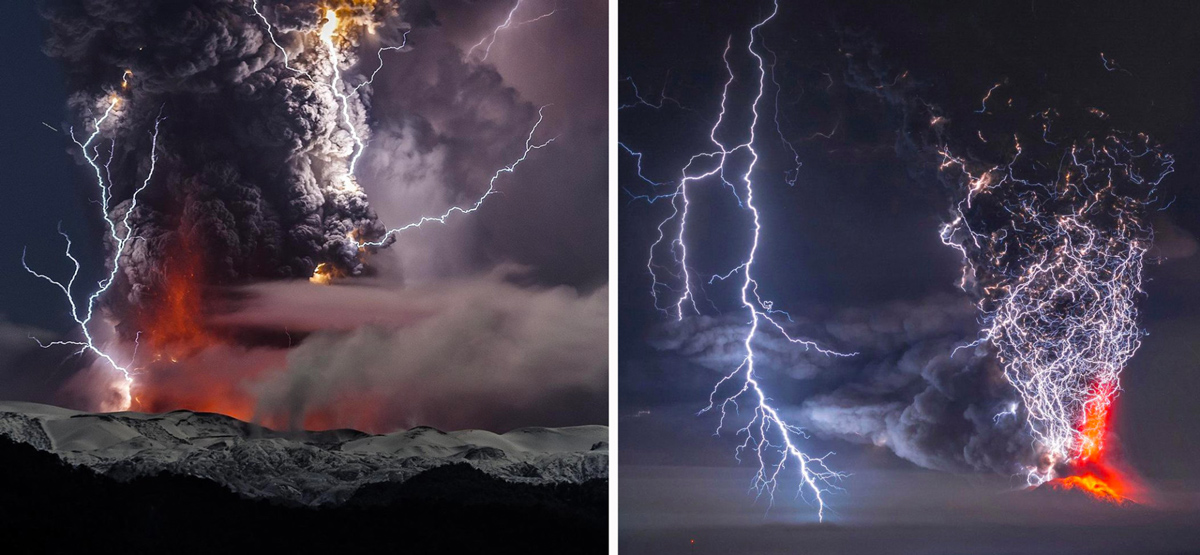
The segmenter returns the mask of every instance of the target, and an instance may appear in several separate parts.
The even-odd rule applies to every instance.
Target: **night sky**
[[[607,419],[607,164],[607,3],[525,1],[513,20],[522,24],[499,32],[486,60],[468,51],[506,18],[514,2],[443,1],[397,3],[410,32],[407,51],[389,54],[376,78],[367,121],[371,137],[356,176],[381,223],[393,227],[470,202],[487,189],[489,177],[515,160],[543,106],[545,118],[534,139],[556,141],[495,182],[499,191],[476,213],[409,234],[371,256],[366,274],[326,288],[261,272],[206,282],[202,326],[221,330],[219,339],[169,365],[155,361],[139,382],[158,398],[142,409],[160,411],[182,408],[230,411],[243,419],[260,419],[314,378],[324,383],[310,408],[321,414],[319,426],[356,427],[379,431],[422,425],[495,429],[604,423]],[[56,224],[73,238],[82,284],[99,280],[105,261],[95,189],[65,130],[84,126],[80,113],[68,106],[70,93],[97,94],[94,77],[107,86],[120,83],[119,61],[133,47],[116,34],[98,40],[94,67],[69,67],[43,50],[52,31],[38,8],[77,15],[76,5],[91,4],[99,24],[114,11],[107,0],[58,0],[15,4],[3,23],[3,71],[15,77],[3,93],[4,183],[10,199],[3,203],[0,284],[0,398],[50,403],[86,410],[98,409],[93,360],[60,349],[38,350],[29,335],[48,340],[77,337],[60,292],[20,268],[25,248],[31,265],[59,277],[70,272]],[[215,55],[247,45],[241,55],[258,60],[245,66],[272,69],[283,63],[246,1],[195,1],[186,16],[202,20],[213,13],[234,14],[211,27],[191,25],[180,41],[228,33]],[[237,88],[218,79],[215,92],[183,86],[165,103],[167,151],[188,140],[189,126],[188,102],[205,107],[205,94],[227,94]],[[153,55],[133,54],[139,63],[169,76],[154,86],[169,90],[171,72],[190,72],[187,50],[169,45]],[[154,20],[135,15],[131,29],[167,43],[174,37],[155,35]],[[158,195],[178,188],[179,179],[164,177],[149,185]],[[134,14],[150,13],[162,4],[121,5]],[[106,316],[101,335],[110,339],[115,320]],[[365,44],[359,58],[374,61],[376,53]],[[124,340],[117,350],[128,355],[133,343]],[[368,63],[347,71],[352,80]],[[227,161],[212,155],[213,168]]]
[[[686,317],[683,326],[653,309],[646,263],[656,224],[668,213],[665,201],[650,206],[621,191],[619,226],[621,545],[634,551],[736,551],[872,552],[887,544],[893,552],[998,552],[988,546],[1037,552],[1176,552],[1200,540],[1175,528],[1200,511],[1200,483],[1195,476],[1200,408],[1191,400],[1200,383],[1200,324],[1199,191],[1192,182],[1200,166],[1200,126],[1197,122],[1200,65],[1188,54],[1200,47],[1200,10],[1185,3],[1160,3],[1155,7],[1079,2],[781,2],[780,13],[761,33],[777,58],[778,112],[770,74],[758,130],[761,157],[754,176],[763,229],[755,273],[761,293],[795,318],[800,333],[842,350],[859,349],[842,330],[851,323],[872,322],[883,328],[926,313],[944,316],[937,340],[950,346],[973,339],[979,329],[968,296],[957,288],[962,259],[939,241],[938,228],[949,219],[950,197],[929,171],[903,152],[902,113],[881,94],[854,87],[850,81],[865,68],[904,82],[904,91],[943,110],[952,144],[962,144],[978,130],[997,135],[1011,132],[993,115],[975,113],[989,88],[1002,81],[995,98],[1028,115],[1052,107],[1063,113],[1097,107],[1111,116],[1104,125],[1153,137],[1178,160],[1151,215],[1157,239],[1140,304],[1144,343],[1124,372],[1113,425],[1123,457],[1156,495],[1155,509],[1123,512],[1012,492],[1025,478],[955,465],[941,472],[919,467],[888,449],[815,432],[804,448],[815,455],[835,450],[830,466],[851,474],[827,500],[832,515],[818,528],[813,508],[782,486],[772,509],[749,490],[755,468],[735,462],[733,432],[715,438],[716,415],[696,415],[735,354],[701,340],[677,341],[697,329],[712,330],[746,321],[732,289],[706,285],[698,300],[706,318]],[[769,13],[770,2],[654,2],[620,10],[619,78],[631,78],[644,99],[662,108],[639,106],[621,110],[619,141],[645,154],[642,170],[653,181],[671,182],[691,154],[705,150],[726,74],[720,55],[732,35],[731,61],[742,85],[732,87],[729,120],[745,127],[752,59],[744,52],[748,28]],[[769,348],[774,366],[763,369],[768,391],[782,410],[803,419],[805,402],[871,375],[879,387],[905,363],[898,343],[894,354],[878,351],[867,367]],[[690,257],[697,276],[724,272],[735,265],[748,239],[746,219],[729,193],[713,185],[695,187]],[[649,192],[636,175],[636,160],[622,151],[618,186],[639,195]],[[778,133],[794,144],[801,164],[794,187],[784,181],[795,166]],[[630,81],[623,81],[619,102],[637,103]],[[963,454],[930,451],[927,461],[954,461]],[[1089,532],[1066,533],[1067,523]],[[1117,67],[1107,72],[1101,53]]]

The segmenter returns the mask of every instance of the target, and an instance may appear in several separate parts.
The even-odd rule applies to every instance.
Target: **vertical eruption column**
[[[960,251],[965,259],[962,287],[979,295],[984,328],[975,346],[987,342],[995,348],[1006,378],[1018,392],[1028,413],[1031,430],[1045,461],[1028,471],[1029,484],[1037,485],[1088,465],[1100,465],[1111,402],[1120,390],[1119,373],[1140,346],[1142,332],[1137,323],[1136,299],[1143,294],[1143,264],[1154,235],[1146,215],[1147,206],[1157,200],[1157,186],[1172,171],[1173,159],[1143,136],[1129,137],[1116,133],[1061,146],[1044,140],[1055,165],[1034,162],[1043,158],[1023,151],[1020,141],[1013,141],[1015,153],[1008,162],[983,170],[943,149],[942,171],[957,173],[963,196],[956,206],[953,220],[942,228],[942,242]],[[1048,177],[1036,168],[1050,168],[1054,175]]]
[[[728,188],[737,199],[739,206],[750,213],[752,241],[740,264],[724,275],[712,276],[709,283],[741,277],[738,302],[750,318],[741,343],[745,352],[742,362],[715,385],[708,404],[700,413],[718,409],[721,413],[717,434],[723,429],[731,408],[736,409],[748,401],[753,408],[751,420],[736,433],[746,438],[736,451],[737,458],[748,453],[759,465],[752,485],[759,496],[765,495],[773,502],[775,492],[786,472],[791,471],[799,482],[797,493],[805,495],[816,504],[818,518],[823,520],[825,508],[824,494],[842,475],[827,467],[823,457],[812,457],[798,446],[805,434],[799,427],[786,421],[768,395],[759,373],[761,362],[756,359],[755,342],[761,333],[777,333],[800,348],[814,350],[829,356],[853,356],[821,348],[812,341],[792,337],[777,318],[787,314],[773,308],[773,302],[762,298],[753,273],[759,252],[759,239],[763,231],[759,209],[755,202],[755,186],[753,176],[759,157],[756,147],[758,119],[766,84],[765,60],[758,49],[761,38],[760,30],[778,14],[778,3],[773,1],[771,13],[750,28],[746,51],[753,58],[756,77],[754,96],[747,107],[752,118],[744,131],[745,142],[731,146],[717,137],[725,129],[730,89],[736,77],[728,58],[733,42],[727,42],[723,57],[728,76],[721,93],[720,112],[708,135],[714,149],[692,156],[680,171],[680,178],[668,192],[660,193],[656,190],[667,185],[647,178],[642,172],[643,154],[622,143],[622,149],[637,160],[638,177],[653,190],[647,194],[628,193],[633,199],[653,203],[663,199],[669,201],[671,213],[657,225],[658,238],[651,246],[647,268],[652,280],[651,290],[656,308],[682,321],[687,312],[699,313],[695,295],[697,284],[689,262],[688,217],[692,201],[688,193],[692,187],[715,181]],[[628,110],[640,107],[661,108],[642,100],[638,101],[621,107]],[[664,290],[676,295],[669,305],[661,305],[660,294]],[[733,166],[745,157],[745,171],[738,176]],[[659,259],[664,249],[670,254],[663,271]],[[668,241],[668,227],[677,226],[678,232]],[[673,279],[676,283],[670,284],[663,279]]]
[[[331,7],[324,10],[324,21],[317,34],[325,60],[332,70],[327,85],[338,102],[341,123],[347,128],[354,145],[346,159],[345,172],[334,177],[335,184],[338,188],[362,194],[354,174],[366,146],[366,140],[355,121],[353,107],[363,108],[358,95],[363,88],[372,84],[384,65],[383,52],[401,50],[406,46],[408,33],[404,32],[404,39],[401,45],[380,48],[377,53],[379,64],[369,77],[354,87],[349,87],[342,74],[341,63],[342,51],[338,44],[345,26],[353,22],[339,17],[337,9]],[[519,165],[527,159],[532,152],[547,147],[558,138],[554,137],[539,142],[534,140],[534,136],[544,120],[545,105],[538,110],[538,118],[530,130],[522,153],[512,163],[497,170],[489,181],[487,189],[473,202],[448,208],[444,213],[434,216],[424,216],[410,223],[389,229],[376,237],[363,237],[361,232],[354,230],[347,235],[349,246],[361,253],[369,247],[386,247],[400,234],[432,223],[443,224],[454,214],[466,215],[477,211],[488,198],[498,193],[496,182],[502,175],[514,173]],[[297,74],[313,78],[313,73],[291,66],[292,58],[275,37],[273,27],[254,0],[253,7],[255,14],[261,19],[272,42],[283,55],[285,66]],[[512,16],[521,5],[519,1],[508,14],[507,20],[494,30],[489,39],[485,37],[476,47],[487,43],[488,52],[500,30],[537,21],[555,14],[555,9],[528,21],[513,23]],[[316,269],[309,281],[326,285],[343,274],[340,270],[322,262]],[[366,22],[369,33],[374,22]]]

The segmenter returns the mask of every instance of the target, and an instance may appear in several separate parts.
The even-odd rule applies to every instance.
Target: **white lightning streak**
[[[779,9],[777,1],[773,1],[773,11],[750,29],[747,51],[756,61],[757,89],[750,107],[752,118],[748,126],[746,142],[730,147],[716,137],[725,122],[729,89],[736,76],[728,59],[731,45],[728,41],[722,57],[728,73],[721,95],[720,109],[716,122],[709,133],[709,140],[717,149],[692,156],[682,169],[680,179],[672,194],[633,196],[652,202],[660,198],[670,198],[672,211],[658,226],[658,238],[652,243],[647,267],[652,279],[651,291],[656,309],[667,311],[659,304],[658,289],[678,292],[672,311],[676,320],[682,320],[685,308],[697,312],[688,262],[687,227],[689,185],[715,177],[734,194],[740,206],[752,214],[753,241],[743,262],[726,274],[714,276],[708,281],[725,280],[740,272],[743,278],[739,300],[750,316],[749,327],[741,343],[745,354],[741,363],[714,385],[708,404],[700,413],[719,408],[721,414],[717,429],[718,436],[723,427],[730,407],[739,408],[738,399],[747,396],[754,402],[753,417],[737,434],[747,436],[734,453],[740,461],[744,451],[753,452],[759,466],[752,485],[760,496],[766,494],[772,503],[783,473],[793,464],[799,483],[797,495],[808,493],[816,504],[818,518],[823,520],[825,511],[824,494],[844,475],[827,468],[823,457],[811,457],[798,447],[799,439],[806,437],[802,429],[786,421],[772,404],[758,378],[754,344],[761,328],[773,329],[790,342],[828,356],[854,356],[822,348],[814,342],[791,336],[774,315],[786,313],[774,309],[772,301],[761,298],[753,275],[762,227],[752,176],[759,159],[755,145],[760,106],[766,87],[766,68],[763,56],[756,48],[756,40],[761,28],[774,18]],[[666,239],[666,226],[678,220],[679,231],[669,245],[676,271],[671,272],[680,283],[677,289],[662,283],[656,270],[657,249]],[[726,176],[726,160],[739,151],[749,156],[749,163],[739,180],[745,191],[744,197],[738,197],[738,189]],[[622,144],[624,150],[638,160],[638,178],[654,187],[661,184],[643,176],[641,165],[642,154]],[[719,393],[731,382],[738,390],[727,397]],[[715,167],[704,170],[692,169],[700,163],[716,163]]]
[[[1020,395],[1029,415],[1029,426],[1041,451],[1055,463],[1085,460],[1100,451],[1103,430],[1087,416],[1102,418],[1120,387],[1119,372],[1140,347],[1142,331],[1137,324],[1136,298],[1142,294],[1143,261],[1153,235],[1144,213],[1162,179],[1173,171],[1173,157],[1155,149],[1143,135],[1144,148],[1138,153],[1129,147],[1133,142],[1112,136],[1065,147],[1054,181],[1032,182],[1014,175],[1014,165],[1022,152],[1018,141],[1012,161],[973,175],[966,161],[943,150],[943,170],[958,168],[966,194],[956,207],[955,219],[941,229],[942,242],[964,255],[963,290],[973,279],[980,291],[979,306],[985,326],[974,346],[988,341],[995,346],[1006,377]],[[1032,467],[1028,479],[1032,486],[1053,478],[1053,468],[1046,472]],[[1137,164],[1149,164],[1158,174],[1152,179],[1144,178]]]
[[[95,172],[97,186],[100,190],[102,213],[114,245],[110,262],[111,270],[106,278],[97,283],[97,289],[88,296],[86,310],[82,312],[75,300],[75,285],[81,266],[71,252],[72,243],[69,236],[59,228],[59,232],[66,241],[65,256],[75,265],[70,279],[65,283],[31,269],[27,263],[23,250],[22,263],[27,272],[52,284],[61,290],[71,309],[71,315],[84,337],[84,341],[57,341],[44,343],[34,338],[42,348],[61,345],[78,347],[77,355],[91,351],[123,374],[127,385],[132,384],[132,374],[128,367],[118,362],[98,346],[89,329],[97,300],[111,287],[121,269],[120,260],[126,244],[134,238],[129,223],[130,216],[135,211],[139,194],[148,187],[153,178],[157,163],[157,144],[160,125],[163,120],[161,114],[156,120],[152,139],[150,155],[151,165],[145,178],[132,194],[130,204],[119,224],[110,215],[110,202],[112,197],[111,182],[106,180],[98,160],[100,155],[92,146],[101,133],[103,125],[113,114],[121,100],[114,96],[103,116],[95,121],[93,133],[82,143],[72,137],[85,159]]]
[[[517,12],[521,5],[521,0],[517,1],[508,13],[504,22],[493,30],[489,35],[484,37],[467,51],[466,56],[468,59],[479,47],[484,47],[484,53],[480,60],[485,62],[490,54],[491,49],[497,38],[498,34],[503,30],[517,27],[535,22],[554,15],[557,11],[557,6],[549,12],[540,15],[532,19],[519,22],[513,23],[514,14]]]
[[[517,168],[533,151],[541,149],[553,143],[557,137],[553,137],[541,143],[533,143],[533,137],[544,118],[543,111],[549,106],[539,108],[539,117],[527,136],[523,153],[512,163],[496,171],[491,178],[487,189],[479,198],[469,205],[451,207],[439,216],[424,216],[417,220],[397,228],[389,229],[378,241],[358,242],[357,247],[362,248],[370,246],[379,247],[385,245],[391,237],[412,229],[419,228],[426,224],[433,223],[444,224],[454,214],[467,214],[477,211],[489,197],[500,192],[496,188],[496,181],[504,174],[513,174]]]

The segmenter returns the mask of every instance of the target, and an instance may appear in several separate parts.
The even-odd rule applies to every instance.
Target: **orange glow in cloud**
[[[176,255],[165,265],[165,276],[162,296],[149,311],[143,339],[151,351],[154,360],[168,359],[176,361],[205,346],[211,344],[213,340],[203,326],[203,307],[202,286],[204,270],[202,258],[184,238],[177,247]]]

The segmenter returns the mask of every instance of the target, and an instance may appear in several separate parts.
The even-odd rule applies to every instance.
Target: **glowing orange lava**
[[[1097,499],[1118,505],[1123,504],[1130,500],[1124,495],[1124,488],[1122,483],[1115,474],[1103,479],[1095,474],[1089,473],[1087,474],[1063,477],[1049,482],[1051,488],[1066,490],[1077,489],[1086,493]]]
[[[1109,429],[1114,385],[1111,381],[1097,385],[1085,405],[1083,420],[1080,425],[1081,436],[1077,456],[1070,464],[1071,469],[1077,473],[1052,480],[1047,485],[1053,489],[1068,490],[1079,490],[1099,500],[1119,505],[1129,502],[1128,491],[1130,487],[1129,481],[1104,461],[1104,441]]]
[[[1084,418],[1080,428],[1082,435],[1079,448],[1079,459],[1082,463],[1099,459],[1104,447],[1103,441],[1109,425],[1109,408],[1112,400],[1113,386],[1110,382],[1097,385],[1094,393],[1085,404]]]
[[[162,296],[154,305],[144,326],[144,339],[153,354],[154,360],[168,359],[176,361],[213,342],[202,323],[203,311],[202,287],[204,267],[201,255],[191,248],[187,240],[181,240],[174,256],[165,264]]]
[[[345,273],[335,266],[329,263],[320,263],[315,269],[313,275],[308,279],[312,283],[322,285],[329,285],[337,278],[345,277]]]

